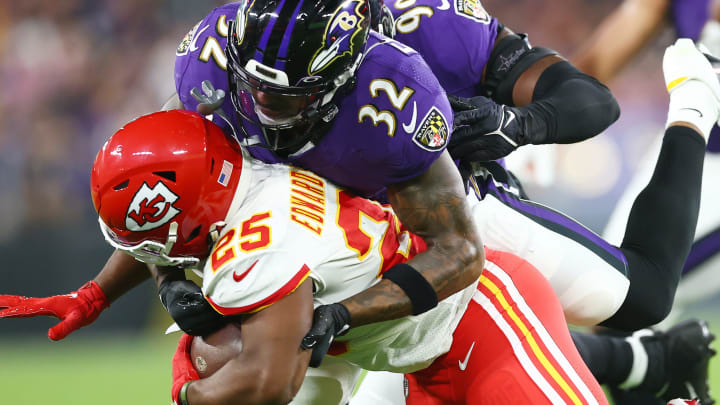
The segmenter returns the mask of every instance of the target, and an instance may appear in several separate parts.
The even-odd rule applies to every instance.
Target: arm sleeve
[[[609,89],[597,80],[583,73],[566,61],[562,61],[548,67],[539,78],[533,94],[533,101],[526,106],[516,108],[526,117],[523,129],[531,144],[565,143],[575,143],[597,135],[618,119],[620,112],[619,105]]]

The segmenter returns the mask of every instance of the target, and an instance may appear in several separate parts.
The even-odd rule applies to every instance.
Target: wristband
[[[438,302],[437,294],[434,289],[426,279],[415,269],[411,265],[404,263],[399,263],[389,269],[382,274],[383,278],[391,281],[400,287],[409,298],[412,304],[413,310],[413,315],[419,315],[437,306]]]
[[[189,403],[187,397],[187,391],[191,381],[188,381],[182,386],[178,396],[179,398],[179,405],[189,405]]]

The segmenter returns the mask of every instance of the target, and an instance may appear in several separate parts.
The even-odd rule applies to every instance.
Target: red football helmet
[[[98,153],[91,172],[91,194],[104,236],[111,245],[130,254],[143,262],[164,266],[193,267],[208,255],[211,242],[207,238],[224,223],[240,179],[243,160],[241,150],[234,139],[224,134],[221,129],[198,114],[190,111],[174,110],[145,115],[127,124],[110,138]]]

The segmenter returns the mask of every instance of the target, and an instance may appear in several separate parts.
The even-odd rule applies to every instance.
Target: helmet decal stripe
[[[259,62],[263,62],[263,54],[267,55],[268,51],[268,44],[275,25],[279,18],[279,13],[271,13],[271,20],[267,24],[260,40],[254,59]],[[285,0],[281,0],[275,10],[282,9],[285,3]]]
[[[288,33],[288,27],[291,17],[296,14],[296,7],[298,2],[302,2],[302,0],[281,0],[280,4],[277,8],[277,17],[265,50],[263,64],[271,67],[275,66],[282,40]]]
[[[277,69],[284,70],[290,41],[298,15],[303,4],[305,0],[300,0],[294,10],[290,18],[288,26],[283,36],[278,54],[278,59],[274,67]]]

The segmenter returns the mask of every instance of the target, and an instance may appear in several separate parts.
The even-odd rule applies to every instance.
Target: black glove
[[[468,163],[492,161],[508,155],[518,147],[530,143],[523,131],[522,121],[525,115],[516,108],[498,104],[488,98],[481,96],[474,97],[469,99],[448,95],[449,100],[454,112],[454,127],[448,148],[452,158]]]
[[[169,280],[165,279],[161,284],[159,288],[159,294],[161,302],[173,319],[183,331],[190,335],[197,336],[206,336],[220,329],[227,323],[226,319],[222,315],[215,311],[205,298],[200,288],[194,282],[187,280]]]
[[[343,335],[350,328],[350,314],[346,307],[338,302],[330,305],[322,305],[317,307],[314,312],[313,324],[310,330],[302,340],[301,347],[306,350],[313,349],[309,365],[312,367],[319,367],[335,336]]]

